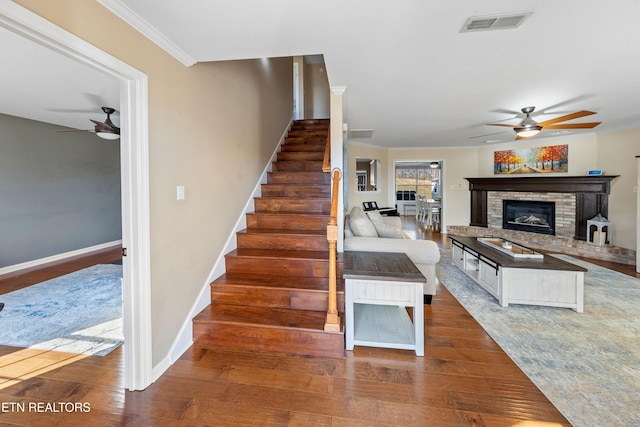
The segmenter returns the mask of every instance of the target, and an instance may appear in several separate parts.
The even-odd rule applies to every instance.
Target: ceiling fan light
[[[522,138],[526,138],[531,137],[536,135],[542,130],[542,126],[530,126],[528,127],[518,128],[514,128],[514,129],[518,136]]]
[[[120,134],[112,132],[103,130],[99,131],[96,131],[96,135],[101,138],[103,139],[110,140],[115,140],[120,138]]]

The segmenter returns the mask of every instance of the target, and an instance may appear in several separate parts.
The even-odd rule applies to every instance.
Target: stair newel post
[[[329,286],[328,307],[326,320],[324,328],[325,331],[331,331],[340,332],[341,328],[337,307],[337,249],[338,231],[337,216],[338,204],[339,184],[342,174],[339,168],[335,168],[332,173],[333,184],[330,216],[327,228],[327,239],[329,243]]]

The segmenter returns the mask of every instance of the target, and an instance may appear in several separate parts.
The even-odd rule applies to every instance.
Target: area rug
[[[626,275],[563,255],[556,255],[560,258],[587,268],[585,275],[584,313],[577,313],[571,309],[518,305],[513,304],[504,308],[489,294],[451,263],[451,250],[442,250],[436,273],[442,283],[574,426],[640,426],[640,280]]]
[[[0,312],[0,344],[19,347],[61,351],[74,353],[104,356],[123,343],[122,325],[122,265],[100,264],[9,293],[0,296],[0,301],[5,303],[4,309]]]

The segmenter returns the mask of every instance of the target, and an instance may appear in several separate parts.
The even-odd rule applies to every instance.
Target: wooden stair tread
[[[212,282],[211,286],[226,284],[231,284],[241,286],[262,287],[284,289],[298,289],[324,291],[328,291],[328,278],[300,277],[254,274],[248,273],[237,274],[231,273],[225,273]],[[337,286],[338,292],[344,292],[344,280],[337,280]]]
[[[278,250],[264,249],[242,248],[237,248],[226,255],[228,256],[253,257],[258,258],[275,259],[310,260],[329,262],[327,255],[328,251],[322,251]]]
[[[294,202],[298,201],[301,197],[285,196],[263,196],[258,199],[266,200],[277,199],[275,200],[282,201],[289,201]],[[304,198],[306,202],[307,201],[315,201],[313,200],[322,201],[331,201],[330,197],[317,196],[313,195],[315,196]]]
[[[217,322],[221,323],[250,324],[260,327],[270,327],[279,328],[284,327],[292,329],[316,330],[323,330],[326,318],[326,312],[292,309],[250,306],[243,306],[213,303],[209,305],[194,318],[194,322],[206,323]]]
[[[308,236],[326,236],[326,230],[307,230],[285,229],[256,228],[249,228],[240,231],[237,233],[252,234],[261,234],[284,235],[290,235],[294,236],[296,235],[301,237]]]
[[[273,212],[250,212],[251,215],[272,216],[278,217],[280,216],[284,217],[291,216],[302,217],[312,219],[320,218],[329,220],[329,214],[317,213],[302,212],[288,211],[275,211]]]

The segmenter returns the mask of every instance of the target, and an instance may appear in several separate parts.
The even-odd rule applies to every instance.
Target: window
[[[415,200],[416,195],[429,199],[435,199],[440,197],[441,173],[440,163],[437,164],[437,169],[431,166],[437,162],[396,162],[395,171],[396,200]]]

